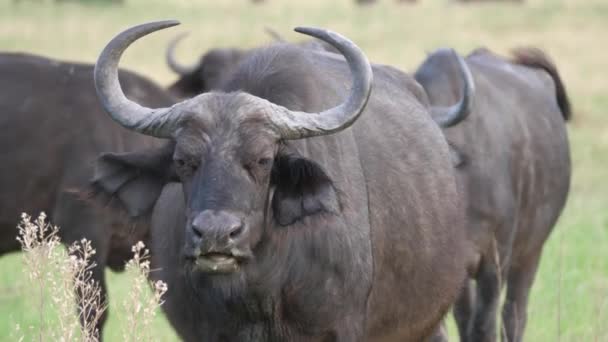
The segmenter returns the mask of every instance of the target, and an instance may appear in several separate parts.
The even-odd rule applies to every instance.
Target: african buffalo
[[[140,25],[122,32],[103,49],[94,71],[99,98],[112,118],[133,131],[171,140],[165,147],[152,151],[101,155],[93,185],[98,191],[124,189],[123,194],[148,200],[146,206],[160,196],[152,212],[151,241],[153,277],[167,280],[169,288],[163,310],[184,341],[422,341],[432,335],[464,285],[469,252],[464,227],[464,214],[446,139],[427,111],[424,92],[411,77],[389,66],[371,65],[356,45],[334,32],[304,27],[295,30],[333,44],[343,56],[305,49],[288,43],[252,50],[221,90],[200,95],[167,108],[149,109],[124,98],[116,73],[121,54],[137,39],[158,30],[179,24],[175,20]]]
[[[215,48],[208,51],[202,56],[197,64],[190,66],[186,66],[177,62],[175,56],[175,49],[178,42],[185,37],[186,34],[181,34],[172,39],[169,43],[166,53],[166,61],[171,70],[179,76],[179,79],[168,88],[171,93],[181,98],[189,98],[209,91],[220,89],[224,84],[238,68],[239,63],[253,50],[249,49],[231,48]],[[296,43],[296,44],[308,49],[331,52],[337,52],[332,46],[316,39],[312,39]],[[284,39],[273,30],[267,28],[267,33],[274,39],[276,44],[287,43]]]
[[[496,317],[502,286],[506,286],[507,292],[502,314],[507,341],[522,341],[525,326],[528,296],[538,265],[543,245],[553,228],[565,204],[569,188],[571,168],[565,122],[570,118],[570,107],[566,92],[556,68],[546,55],[537,49],[518,49],[512,62],[481,48],[468,56],[466,60],[476,83],[475,101],[469,118],[459,125],[446,131],[447,138],[464,157],[465,161],[458,170],[460,184],[467,199],[467,227],[477,255],[471,276],[476,282],[476,292],[469,283],[455,307],[455,314],[462,341],[494,341],[496,337]],[[414,76],[424,88],[432,104],[447,104],[456,99],[461,91],[459,69],[448,50],[441,49],[428,56]]]
[[[0,254],[20,250],[17,240],[17,225],[22,211],[35,215],[44,210],[52,222],[60,227],[60,237],[67,245],[84,238],[91,240],[96,252],[93,260],[98,266],[93,269],[93,278],[100,283],[105,297],[104,269],[106,265],[115,270],[122,269],[126,260],[130,259],[132,244],[147,237],[148,227],[141,221],[131,219],[140,214],[140,209],[131,205],[129,213],[117,211],[111,216],[101,213],[83,197],[80,191],[86,188],[93,172],[94,160],[101,152],[114,151],[125,151],[157,146],[161,140],[143,135],[135,134],[118,125],[106,116],[96,96],[93,77],[94,65],[63,62],[33,55],[3,52],[0,56],[0,131],[0,143],[4,152],[0,154]],[[170,105],[174,101],[167,92],[148,80],[132,73],[121,70],[120,76],[127,96],[152,106]],[[143,198],[132,198],[119,191],[118,196],[127,201],[146,200]],[[104,316],[99,327],[103,326]]]

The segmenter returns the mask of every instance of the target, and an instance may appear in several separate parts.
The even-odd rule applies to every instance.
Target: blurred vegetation
[[[304,39],[291,31],[294,26],[305,25],[326,27],[342,33],[355,41],[373,62],[390,64],[411,72],[424,59],[425,53],[442,46],[452,46],[464,55],[480,45],[506,55],[513,46],[532,45],[542,48],[555,59],[575,107],[574,120],[569,125],[574,170],[571,191],[566,210],[545,248],[541,266],[531,295],[526,341],[608,341],[608,228],[608,122],[606,114],[608,107],[608,50],[604,45],[608,32],[608,2],[603,0],[527,0],[524,5],[508,3],[456,4],[447,0],[419,0],[419,4],[400,4],[391,0],[380,0],[375,5],[359,7],[351,0],[304,0],[298,1],[268,0],[263,4],[253,4],[247,0],[196,1],[182,0],[127,0],[119,6],[84,6],[76,2],[24,1],[0,0],[0,50],[23,51],[74,61],[94,62],[98,54],[111,37],[128,26],[152,20],[176,18],[182,21],[182,26],[147,37],[133,46],[126,54],[121,65],[139,72],[166,86],[175,78],[164,64],[164,53],[167,41],[181,31],[193,32],[179,47],[178,56],[184,63],[193,62],[207,49],[213,47],[254,47],[272,41],[264,32],[264,27],[271,27],[291,40]],[[0,258],[0,340],[10,340],[14,325],[19,322],[25,327],[36,319],[29,302],[27,280],[21,272],[21,258],[16,254]],[[110,318],[105,335],[111,340],[120,340],[119,321],[123,318],[120,305],[128,289],[129,277],[109,272],[110,296]],[[176,338],[167,322],[159,318],[154,327],[157,341],[168,341]]]
[[[70,2],[75,3],[87,5],[96,4],[109,4],[107,5],[120,4],[122,3],[126,0],[45,0],[13,0],[14,5],[15,4],[24,3],[22,2],[47,3],[51,2],[60,3],[66,3]]]

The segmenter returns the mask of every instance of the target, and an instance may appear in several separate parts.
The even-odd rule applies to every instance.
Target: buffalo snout
[[[188,239],[186,249],[186,257],[193,260],[198,269],[205,272],[214,273],[227,273],[237,271],[242,263],[251,257],[251,250],[248,244],[249,231],[248,226],[238,215],[225,211],[205,210],[195,216],[188,228]]]

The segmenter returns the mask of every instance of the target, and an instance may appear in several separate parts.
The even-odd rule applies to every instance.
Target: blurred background
[[[143,0],[103,1],[0,0],[0,50],[27,52],[64,60],[94,63],[100,51],[115,34],[132,25],[159,19],[179,19],[183,25],[147,37],[130,47],[120,65],[144,75],[166,87],[177,78],[165,64],[164,54],[168,40],[182,32],[192,33],[178,47],[177,56],[183,64],[194,63],[208,49],[218,47],[250,48],[273,42],[264,28],[271,28],[290,41],[305,39],[292,31],[293,27],[303,25],[324,27],[342,33],[360,46],[372,62],[391,65],[412,73],[428,53],[439,47],[453,47],[464,56],[477,47],[485,46],[498,53],[507,54],[511,48],[530,45],[542,48],[555,60],[569,93],[574,109],[574,120],[568,123],[573,163],[573,179],[567,207],[544,249],[541,266],[531,295],[526,341],[608,341],[608,190],[608,45],[608,0],[527,0],[520,2],[461,3],[448,0],[419,0],[415,3],[381,0],[372,5],[357,5],[354,0],[271,0],[255,3],[244,0]],[[13,341],[17,323],[23,329],[35,324],[38,315],[28,296],[35,290],[21,272],[22,261],[18,253],[0,257],[0,341]],[[120,304],[124,299],[129,277],[107,270],[110,296],[110,316],[104,335],[110,341],[120,340]],[[169,341],[178,339],[160,313],[154,326],[157,341]],[[454,327],[450,320],[450,335],[456,339]]]

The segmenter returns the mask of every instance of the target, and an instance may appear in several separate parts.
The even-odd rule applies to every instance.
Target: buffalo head
[[[152,32],[179,24],[175,21],[161,21],[136,26],[119,34],[105,48],[98,59],[95,70],[95,84],[101,102],[112,118],[126,128],[143,134],[170,139],[171,143],[163,151],[143,152],[118,155],[108,153],[100,159],[96,181],[109,190],[123,193],[125,203],[141,203],[128,194],[124,184],[146,190],[136,192],[135,197],[143,197],[147,207],[151,206],[148,199],[157,197],[163,183],[158,179],[167,177],[181,182],[185,199],[186,231],[183,252],[186,262],[196,270],[208,273],[236,273],[242,265],[253,260],[255,248],[263,239],[268,219],[283,227],[318,212],[335,212],[339,210],[339,202],[331,181],[319,165],[290,151],[284,141],[337,133],[355,122],[367,104],[372,84],[372,70],[367,58],[352,42],[338,34],[326,30],[311,28],[297,28],[296,31],[326,41],[340,51],[346,59],[353,76],[353,87],[345,102],[333,108],[316,113],[294,111],[245,92],[220,93],[206,93],[166,108],[150,109],[128,100],[122,92],[117,73],[120,56],[135,40]],[[147,174],[136,182],[128,183],[141,173]]]
[[[176,82],[169,87],[169,91],[182,98],[189,98],[205,92],[219,88],[223,84],[236,68],[241,59],[243,58],[246,52],[243,50],[235,48],[220,48],[212,49],[203,55],[197,64],[191,65],[183,65],[177,62],[175,55],[175,49],[178,42],[185,37],[186,34],[181,34],[172,39],[169,44],[166,53],[166,61],[171,70],[177,74],[179,78]]]

